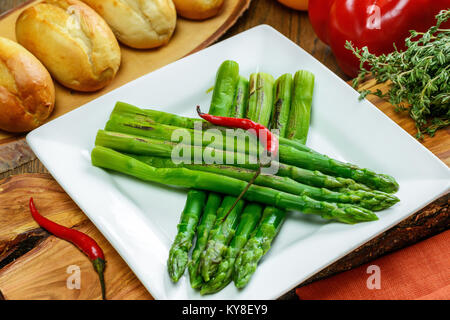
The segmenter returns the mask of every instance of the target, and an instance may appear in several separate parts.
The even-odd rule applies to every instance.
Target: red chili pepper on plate
[[[394,49],[394,43],[399,50],[405,49],[405,39],[410,35],[409,30],[423,32],[436,23],[435,16],[442,10],[450,7],[450,0],[309,0],[309,17],[315,31],[319,38],[330,46],[342,70],[348,75],[353,77],[357,75],[360,63],[350,50],[345,49],[346,40],[351,41],[356,47],[361,48],[367,46],[370,52],[377,55],[391,53]],[[450,25],[447,23],[444,27]]]
[[[30,198],[29,205],[30,211],[34,220],[42,227],[57,237],[70,242],[75,245],[84,253],[88,256],[92,263],[96,272],[98,273],[100,281],[102,293],[102,298],[106,300],[104,276],[104,271],[106,264],[103,251],[93,238],[77,230],[68,228],[58,224],[42,216],[37,210],[34,204],[33,198]]]
[[[201,118],[215,125],[227,127],[232,128],[238,128],[246,130],[254,129],[258,138],[265,142],[265,147],[270,155],[275,156],[278,152],[279,145],[277,137],[268,129],[264,126],[253,121],[248,119],[217,116],[212,115],[201,112],[200,107],[201,106],[197,106],[197,112]],[[263,137],[266,139],[261,139]]]
[[[265,147],[268,152],[269,156],[275,156],[278,152],[279,146],[279,142],[276,136],[268,129],[264,126],[253,121],[248,119],[218,116],[202,113],[199,106],[197,106],[197,112],[200,117],[209,122],[215,125],[227,127],[232,128],[241,128],[239,129],[249,130],[253,129],[258,138],[259,139],[266,143]],[[255,181],[261,172],[261,165],[260,165],[254,176],[250,179],[247,185],[236,199],[233,205],[229,209],[227,213],[223,216],[222,221],[226,219],[230,213]]]

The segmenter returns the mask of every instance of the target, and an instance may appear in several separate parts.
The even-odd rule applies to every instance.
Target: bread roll
[[[175,29],[176,23],[176,11],[172,0],[82,0],[94,9],[104,18],[111,28],[120,42],[134,48],[144,49],[157,47],[168,43]]]
[[[95,11],[80,1],[74,0],[45,0],[23,11],[16,22],[16,36],[18,41],[38,58],[48,69],[55,79],[68,88],[81,91],[96,91],[107,85],[115,76],[120,66],[121,54],[116,38],[107,24]]]
[[[200,20],[206,19],[214,16],[218,14],[223,4],[224,0],[174,0],[175,5],[177,13],[181,16],[189,19]]]
[[[13,41],[0,37],[0,129],[11,132],[24,132],[32,130],[42,124],[49,116],[53,110],[55,99],[55,89],[50,75],[43,65],[33,55],[20,45]]]

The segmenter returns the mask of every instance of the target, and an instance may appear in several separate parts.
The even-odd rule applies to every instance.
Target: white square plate
[[[407,217],[449,190],[450,172],[448,167],[368,101],[358,102],[358,93],[306,52],[269,26],[262,25],[242,33],[131,82],[31,132],[27,137],[29,145],[53,176],[111,243],[154,297],[160,299],[274,299],[369,240]],[[207,108],[211,97],[206,92],[214,82],[215,73],[221,62],[228,59],[236,60],[240,65],[241,74],[247,76],[258,70],[270,73],[276,77],[284,73],[305,69],[315,73],[316,79],[310,135],[308,145],[333,157],[394,176],[401,186],[397,194],[401,201],[393,207],[379,213],[380,221],[352,225],[328,222],[317,217],[296,212],[290,214],[272,248],[263,259],[247,287],[239,291],[232,284],[217,294],[201,297],[198,292],[190,288],[187,274],[176,284],[171,283],[166,268],[168,253],[186,197],[186,191],[148,183],[123,175],[104,171],[91,165],[90,156],[97,130],[103,128],[116,102],[123,101],[142,107],[149,107],[187,116],[195,116],[195,106],[199,104]]]

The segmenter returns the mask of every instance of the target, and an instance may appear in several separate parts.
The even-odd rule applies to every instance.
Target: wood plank
[[[148,299],[152,298],[123,260],[95,227],[49,174],[25,174],[14,176],[0,181],[0,290],[5,299],[99,299],[101,295],[98,282],[98,278],[88,258],[74,246],[43,231],[31,217],[28,207],[28,200],[32,195],[41,214],[60,224],[85,232],[97,241],[104,251],[107,264],[105,275],[107,286],[107,298],[112,299]],[[73,265],[78,266],[81,271],[81,290],[71,290],[67,288],[66,283],[68,277],[67,268]]]
[[[12,137],[9,139],[5,139],[2,141],[0,141],[0,173],[2,173],[11,170],[29,162],[36,159],[36,156],[26,142],[24,137],[17,139],[16,137]]]
[[[0,289],[5,300],[23,299],[27,300],[58,299],[78,299],[82,300],[101,299],[101,294],[98,276],[94,270],[88,258],[73,245],[50,235],[35,248],[0,271]],[[132,300],[153,299],[125,263],[102,235],[90,222],[87,221],[81,225],[77,225],[76,229],[89,235],[95,239],[104,250],[107,266],[105,271],[106,293],[108,299],[112,300],[119,299],[128,299]],[[80,270],[80,289],[69,289],[67,285],[68,278],[72,275],[69,268],[74,266]]]
[[[31,195],[39,205],[39,209],[44,212],[46,217],[58,223],[71,227],[84,221],[88,220],[80,210],[50,175],[46,174],[25,174],[17,176],[10,177],[0,182],[0,260],[8,248],[8,244],[21,234],[24,234],[40,226],[31,218],[28,208],[28,202]]]
[[[0,3],[0,15],[12,9],[21,5],[30,0],[2,0]]]
[[[437,131],[434,137],[432,137],[425,135],[424,139],[420,141],[422,144],[446,164],[450,167],[450,127]],[[384,113],[406,131],[413,136],[415,136],[417,132],[414,121],[409,116],[408,112],[396,112],[394,107],[387,101],[376,96],[370,95],[367,98]],[[369,89],[372,91],[381,90],[382,92],[386,92],[389,86],[386,84],[377,84],[375,80],[369,80],[359,86],[359,89]]]

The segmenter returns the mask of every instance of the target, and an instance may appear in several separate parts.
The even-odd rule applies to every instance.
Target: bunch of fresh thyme
[[[353,80],[353,86],[357,87],[360,81],[370,73],[374,76],[378,83],[391,82],[389,91],[382,93],[379,89],[375,91],[362,89],[360,99],[364,99],[369,93],[389,100],[395,107],[397,111],[408,110],[411,117],[415,122],[417,130],[417,139],[423,139],[423,132],[432,136],[438,130],[450,125],[450,29],[440,28],[441,24],[450,19],[450,10],[443,10],[436,17],[437,21],[436,26],[431,27],[426,33],[411,31],[411,36],[405,40],[407,50],[399,52],[394,44],[395,51],[389,54],[377,56],[370,53],[366,46],[361,49],[355,48],[351,42],[347,41],[346,48],[352,51],[360,61],[360,74]],[[363,67],[366,62],[369,68]]]

